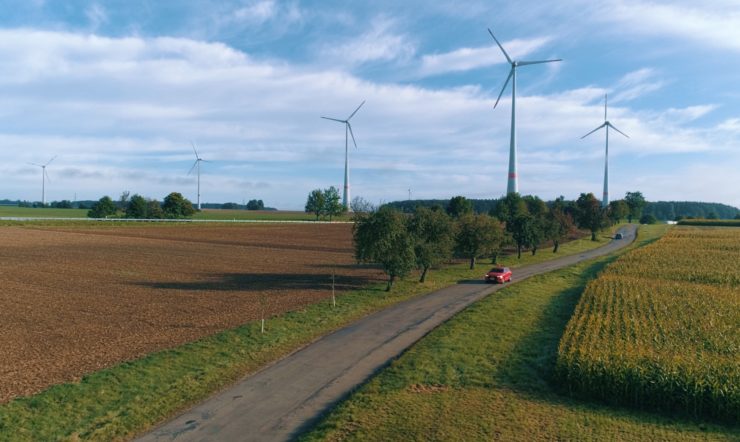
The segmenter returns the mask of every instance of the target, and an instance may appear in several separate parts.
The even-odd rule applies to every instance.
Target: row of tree
[[[138,219],[173,219],[188,218],[192,216],[196,211],[190,201],[177,192],[173,192],[166,196],[162,203],[154,199],[148,199],[136,194],[129,197],[129,192],[124,192],[116,203],[108,196],[104,196],[94,203],[88,212],[87,216],[91,218],[99,218],[120,217]]]
[[[639,206],[645,202],[639,192],[628,193],[624,200],[615,201],[606,208],[601,208],[601,202],[592,194],[583,194],[575,201],[566,201],[562,196],[549,204],[535,196],[523,196],[513,193],[501,198],[489,213],[474,213],[472,202],[461,196],[452,198],[444,209],[439,205],[430,207],[417,206],[412,214],[406,214],[388,205],[374,211],[364,213],[356,212],[353,232],[356,258],[359,262],[379,263],[388,277],[387,291],[391,289],[395,280],[405,276],[415,268],[420,271],[420,283],[425,280],[428,270],[453,257],[469,259],[472,270],[478,258],[491,257],[494,264],[503,247],[515,246],[519,259],[524,249],[529,249],[534,255],[542,245],[548,243],[553,245],[553,253],[557,253],[561,242],[581,228],[590,231],[592,240],[596,240],[597,232],[608,225],[639,214]]]

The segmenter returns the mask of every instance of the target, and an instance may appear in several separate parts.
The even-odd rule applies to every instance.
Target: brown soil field
[[[380,271],[354,265],[350,224],[289,224],[285,225],[196,226],[70,227],[0,227],[0,404],[16,397],[35,393],[53,384],[78,380],[82,375],[159,350],[170,348],[260,318],[263,304],[268,316],[295,309],[329,297],[332,268],[336,268],[337,290],[348,290],[383,278]]]

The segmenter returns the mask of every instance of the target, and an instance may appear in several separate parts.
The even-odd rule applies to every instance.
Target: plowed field
[[[337,290],[346,290],[383,277],[378,271],[355,266],[351,241],[351,225],[310,225],[80,227],[60,228],[0,227],[0,404],[18,396],[35,393],[53,384],[79,379],[84,374],[158,350],[169,348],[260,318],[263,304],[268,316],[294,309],[330,296],[331,268],[336,267]]]

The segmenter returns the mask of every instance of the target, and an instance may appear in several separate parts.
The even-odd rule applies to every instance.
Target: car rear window
[[[504,273],[504,269],[502,268],[493,268],[489,271],[491,272],[500,273]]]

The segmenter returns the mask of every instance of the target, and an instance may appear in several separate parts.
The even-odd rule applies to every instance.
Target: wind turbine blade
[[[496,108],[498,103],[508,84],[508,83],[512,77],[514,72],[513,66],[503,86],[494,106],[494,110]]]
[[[43,165],[35,163],[29,162],[27,164],[36,166],[40,167],[44,167]]]
[[[522,66],[529,65],[546,63],[563,61],[561,60],[563,59],[553,59],[549,60],[531,61],[526,61],[518,62],[518,66]]]
[[[192,141],[191,140],[191,144],[193,148],[196,158],[200,159],[199,158],[199,156],[197,152],[195,143]]]
[[[607,94],[605,94],[605,102],[604,115],[604,120],[607,121]]]
[[[330,120],[342,123],[347,123],[347,121],[345,120],[341,120],[333,118],[321,116],[323,117],[320,118]]]
[[[48,174],[44,168],[43,171],[43,172],[45,176],[47,181],[50,182],[51,182],[50,178]]]
[[[591,131],[582,137],[580,138],[583,139],[593,133],[606,126],[607,124],[606,122],[595,129]]]
[[[57,157],[56,155],[50,159],[45,165],[46,166],[47,166]]]
[[[604,123],[607,125],[624,136],[628,138],[630,138],[630,137],[615,127],[613,124],[609,123]]]
[[[348,128],[354,144],[355,148],[358,149],[357,144],[354,137],[351,125],[348,121],[346,124],[347,124]]]
[[[355,110],[346,120],[349,121],[359,110],[365,103],[365,100],[363,100],[363,101]]]
[[[496,38],[490,28],[487,29],[489,33],[497,44],[505,56],[507,60],[510,64],[513,64],[513,62],[498,40]]]
[[[196,160],[193,165],[189,171],[187,175],[189,175],[191,174],[198,164],[198,162],[201,160]]]

